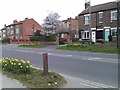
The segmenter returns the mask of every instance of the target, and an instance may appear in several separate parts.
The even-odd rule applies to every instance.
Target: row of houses
[[[109,40],[109,35],[113,35],[112,36],[115,40],[117,36],[117,2],[110,2],[108,3],[102,4],[90,7],[89,6],[83,11],[77,16],[79,16],[79,20],[77,21],[79,21],[78,25],[79,23],[80,37],[82,39],[89,39],[90,37],[90,29],[91,31],[92,37],[92,41],[95,42],[98,40],[100,40],[100,39],[105,41],[108,42]],[[91,22],[90,20],[91,17]]]
[[[10,38],[11,40],[15,39],[16,40],[28,40],[29,38],[29,36],[33,35],[34,32],[36,32],[36,30],[41,30],[41,28],[42,28],[40,24],[39,24],[32,18],[28,19],[30,18],[26,18],[22,21],[20,21],[14,20],[12,24],[8,25],[4,25],[4,29],[3,27],[0,31],[0,39],[2,40],[4,38]]]
[[[74,38],[78,38],[78,36],[80,40],[90,40],[90,30],[91,32],[91,36],[92,42],[101,41],[109,42],[109,36],[111,35],[113,39],[113,41],[117,41],[117,14],[118,10],[117,12],[118,7],[117,6],[117,2],[110,2],[106,3],[93,6],[90,7],[89,2],[87,3],[85,3],[85,10],[84,10],[76,17],[74,18],[76,19],[68,18],[67,20],[63,20],[64,26],[67,26],[65,27],[70,29],[68,30],[74,30],[75,32],[73,33],[74,37]],[[120,6],[120,1],[118,2],[119,4]]]
[[[79,38],[81,40],[90,40],[90,33],[91,31],[92,41],[95,42],[101,40],[108,42],[109,42],[109,36],[111,35],[114,41],[115,40],[116,42],[117,38],[117,17],[118,11],[117,2],[109,2],[107,3],[101,4],[93,6],[90,7],[89,3],[85,3],[85,10],[84,10],[77,16],[73,19],[74,18],[69,18],[66,20],[61,21],[60,26],[60,30],[65,31],[63,32],[68,31],[70,35],[71,33],[71,38]],[[3,29],[0,30],[0,39],[7,37],[13,39],[29,39],[28,37],[32,35],[37,30],[42,30],[42,26],[39,24],[33,19],[25,18],[25,20],[21,21],[14,20],[13,22],[14,23],[6,26],[6,24]],[[61,38],[65,38],[67,36],[63,34],[62,33]],[[118,2],[119,4],[120,2],[120,1]]]

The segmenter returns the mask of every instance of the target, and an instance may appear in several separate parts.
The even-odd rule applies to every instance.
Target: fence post
[[[48,75],[48,54],[47,53],[43,53],[43,73],[44,75]]]

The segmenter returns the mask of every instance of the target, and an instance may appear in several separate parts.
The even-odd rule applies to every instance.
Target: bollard
[[[43,73],[44,75],[48,75],[48,54],[47,53],[43,53]]]

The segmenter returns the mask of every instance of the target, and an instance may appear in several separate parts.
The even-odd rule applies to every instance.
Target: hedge
[[[50,35],[48,36],[42,35],[40,36],[32,36],[30,37],[30,41],[55,41],[56,39],[56,35]]]

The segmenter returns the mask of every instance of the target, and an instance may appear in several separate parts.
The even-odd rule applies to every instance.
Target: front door
[[[92,42],[96,42],[96,32],[94,31],[92,31]]]
[[[109,29],[105,29],[105,41],[108,42],[109,40],[109,36],[110,34]]]

